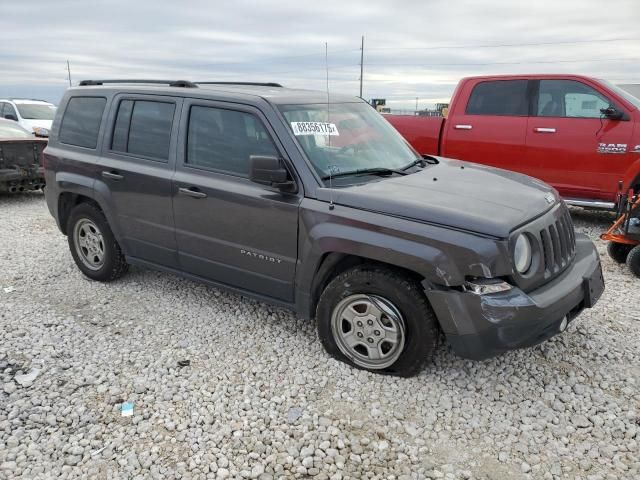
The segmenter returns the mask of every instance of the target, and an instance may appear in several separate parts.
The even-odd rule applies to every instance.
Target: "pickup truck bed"
[[[437,155],[441,154],[439,145],[441,132],[445,122],[443,117],[416,116],[406,115],[398,115],[386,114],[384,116],[409,142],[419,153]]]

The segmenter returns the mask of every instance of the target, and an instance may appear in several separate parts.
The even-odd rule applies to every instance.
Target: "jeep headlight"
[[[519,234],[516,240],[514,251],[514,263],[517,271],[521,274],[523,274],[527,272],[531,265],[532,259],[532,250],[531,243],[526,234]]]

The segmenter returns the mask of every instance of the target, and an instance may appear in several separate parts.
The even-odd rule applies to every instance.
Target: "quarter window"
[[[168,161],[172,126],[175,109],[175,104],[168,102],[164,102],[140,100],[122,100],[119,106],[114,128],[111,148],[115,151],[124,152],[163,161]]]
[[[601,114],[600,109],[607,108],[610,104],[609,100],[594,89],[581,82],[572,80],[541,80],[540,83],[537,107],[537,116],[550,117],[593,118],[600,118]]]
[[[479,115],[512,116],[528,116],[527,88],[528,80],[501,80],[499,81],[493,81],[481,82],[474,87],[466,108],[466,114]]]
[[[2,118],[6,118],[7,115],[12,115],[12,119],[17,119],[16,111],[14,107],[10,104],[8,103],[4,103],[4,107],[2,110]]]
[[[100,97],[72,97],[68,103],[61,123],[59,135],[59,140],[63,143],[82,147],[95,149],[97,145],[97,141],[101,123],[102,117],[106,103],[106,98]]]
[[[190,110],[187,145],[186,163],[192,166],[224,172],[244,177],[248,177],[249,167],[249,159],[251,155],[260,155],[279,156],[278,152],[262,122],[254,115],[244,112],[201,106],[192,106]]]

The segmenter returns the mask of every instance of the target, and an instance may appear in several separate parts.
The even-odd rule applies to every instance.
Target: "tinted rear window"
[[[167,102],[136,100],[123,100],[119,107],[113,134],[112,149],[116,151],[120,151],[164,161],[168,161],[171,134],[175,104]]]
[[[95,149],[97,145],[97,141],[102,117],[106,103],[106,98],[100,97],[72,97],[68,103],[61,124],[59,136],[59,140],[63,143],[82,147]]]
[[[471,94],[466,110],[466,114],[509,116],[528,116],[527,86],[528,80],[508,80],[504,81],[492,81],[482,82],[476,85]]]

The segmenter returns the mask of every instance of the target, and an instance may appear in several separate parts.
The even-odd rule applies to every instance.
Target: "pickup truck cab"
[[[556,188],[567,203],[585,207],[614,208],[620,189],[640,189],[640,100],[609,82],[578,75],[511,75],[503,76],[469,77],[461,80],[454,93],[447,118],[386,115],[387,120],[422,154],[440,155],[493,166],[526,174],[540,179]]]
[[[458,354],[470,358],[485,358],[510,349],[534,345],[560,332],[584,309],[594,305],[604,288],[598,254],[589,238],[575,233],[566,206],[551,187],[522,175],[459,161],[419,156],[379,114],[360,99],[324,93],[283,88],[276,84],[241,84],[174,82],[86,81],[66,92],[54,121],[44,157],[47,206],[67,238],[74,262],[89,279],[111,282],[124,274],[130,264],[162,270],[291,308],[304,318],[316,318],[320,340],[331,355],[360,368],[399,375],[414,375],[433,355],[441,331]]]

